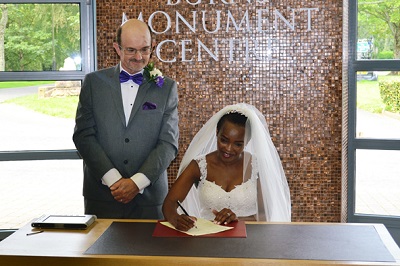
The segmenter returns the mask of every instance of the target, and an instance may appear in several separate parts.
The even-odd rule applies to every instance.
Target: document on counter
[[[216,224],[213,222],[205,219],[199,218],[197,218],[197,220],[195,224],[196,226],[187,231],[181,231],[176,229],[173,225],[166,221],[162,222],[160,222],[161,224],[168,227],[180,232],[193,236],[200,236],[204,235],[217,233],[233,229],[235,227],[224,226]]]

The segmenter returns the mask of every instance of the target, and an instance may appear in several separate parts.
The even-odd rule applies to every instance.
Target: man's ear
[[[115,42],[114,41],[113,46],[118,55],[120,56],[121,51],[118,44]]]
[[[153,38],[152,42],[151,47],[150,59],[152,57],[153,53],[154,49],[155,51],[156,46],[156,42]]]

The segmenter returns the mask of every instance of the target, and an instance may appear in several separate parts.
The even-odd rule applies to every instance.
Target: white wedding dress
[[[198,186],[200,209],[200,217],[209,220],[214,220],[215,216],[212,212],[213,209],[219,211],[225,208],[229,208],[235,213],[237,217],[246,217],[257,214],[257,175],[253,172],[250,179],[228,192],[223,189],[214,182],[207,180],[207,163],[204,155],[197,158],[196,162],[198,163],[201,174],[201,179]]]

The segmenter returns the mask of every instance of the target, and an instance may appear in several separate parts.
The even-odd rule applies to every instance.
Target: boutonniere
[[[151,62],[144,68],[147,73],[149,77],[149,81],[155,82],[155,83],[158,87],[162,87],[164,83],[164,78],[162,72],[158,69],[154,67],[154,62]]]

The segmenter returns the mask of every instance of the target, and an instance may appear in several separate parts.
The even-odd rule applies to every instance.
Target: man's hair
[[[118,27],[116,34],[116,41],[119,46],[121,46],[121,39],[122,29],[122,25]],[[147,25],[150,35],[151,38],[150,43],[152,46],[153,35],[152,37],[152,32],[149,25]]]

